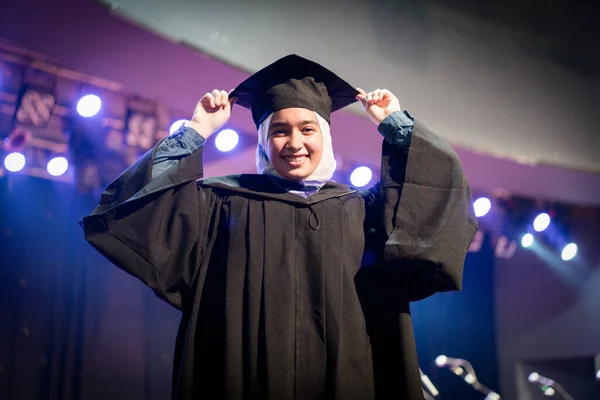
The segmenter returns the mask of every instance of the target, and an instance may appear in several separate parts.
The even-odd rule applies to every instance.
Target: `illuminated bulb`
[[[100,111],[102,103],[100,98],[98,96],[91,94],[82,97],[77,104],[77,111],[81,116],[86,117],[91,117],[95,115]]]
[[[372,172],[370,168],[365,166],[361,166],[356,168],[351,174],[350,179],[352,185],[356,187],[362,187],[368,184],[371,180],[372,176]]]
[[[474,210],[476,217],[480,217],[484,216],[490,211],[491,207],[491,202],[488,198],[484,197],[483,197],[476,199],[473,204]]]
[[[222,152],[227,152],[233,150],[237,145],[239,141],[239,136],[234,130],[230,129],[227,129],[220,131],[215,140],[215,147]]]
[[[522,247],[527,248],[531,246],[534,242],[534,237],[532,234],[528,233],[522,237],[521,242]]]
[[[447,356],[443,355],[438,355],[440,356],[436,357],[435,362],[438,367],[442,367],[445,365],[446,365],[447,360]]]
[[[576,256],[578,248],[576,244],[574,243],[568,243],[563,249],[561,255],[561,257],[564,261],[568,261],[572,259]]]
[[[549,397],[552,396],[556,393],[555,389],[549,386],[547,387],[545,387],[543,391],[544,395],[549,396]]]
[[[62,175],[67,171],[68,167],[68,162],[66,158],[62,157],[55,157],[48,162],[47,166],[47,170],[50,175],[54,176],[58,176]]]
[[[468,373],[467,373],[464,377],[465,382],[472,385],[476,381],[474,376],[472,374]]]
[[[540,213],[534,220],[533,225],[534,229],[538,232],[541,232],[545,230],[549,225],[551,220],[549,215],[546,213]]]
[[[4,165],[7,170],[11,172],[17,172],[23,169],[25,165],[25,158],[23,154],[17,152],[13,152],[6,156],[4,161]]]

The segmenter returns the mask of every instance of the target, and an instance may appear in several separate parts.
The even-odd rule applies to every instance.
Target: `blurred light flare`
[[[521,244],[523,248],[528,248],[533,245],[534,241],[534,236],[530,233],[524,234],[521,240]]]
[[[47,170],[50,175],[55,176],[61,176],[67,171],[68,167],[68,162],[66,158],[62,157],[54,157],[48,162],[47,166]]]
[[[473,205],[476,217],[481,217],[486,215],[491,209],[491,202],[488,198],[484,197],[481,197],[474,201]]]
[[[547,229],[550,224],[551,220],[549,214],[545,213],[541,213],[534,219],[533,226],[535,231],[540,232],[545,231],[543,230]]]
[[[572,259],[576,256],[578,249],[577,245],[574,243],[568,243],[563,249],[561,253],[561,257],[563,261],[568,261]]]
[[[464,377],[465,382],[471,385],[475,383],[476,379],[475,378],[471,373],[467,373]]]
[[[219,151],[224,152],[228,152],[234,149],[237,145],[239,141],[239,136],[234,130],[230,129],[225,129],[218,133],[215,141],[215,145]]]
[[[101,99],[97,95],[89,94],[84,96],[78,101],[77,106],[77,112],[83,117],[89,118],[94,116],[100,111],[102,104]]]
[[[18,152],[13,152],[6,156],[4,161],[4,165],[7,170],[11,172],[17,172],[23,169],[26,163],[24,155]]]
[[[439,367],[444,367],[442,366],[446,365],[447,360],[447,356],[443,355],[439,355],[435,360],[435,364]]]
[[[350,181],[353,186],[358,187],[362,187],[367,185],[371,181],[372,177],[372,170],[368,167],[364,166],[360,166],[353,170],[350,176]]]

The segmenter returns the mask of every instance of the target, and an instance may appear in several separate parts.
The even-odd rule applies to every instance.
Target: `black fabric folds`
[[[264,175],[243,175],[201,180],[201,150],[181,160],[179,165],[151,180],[152,151],[110,184],[94,212],[81,221],[87,240],[116,265],[146,283],[155,293],[183,312],[176,343],[173,398],[190,400],[204,397],[230,399],[422,399],[409,303],[440,291],[460,289],[464,257],[476,228],[469,191],[454,150],[417,122],[408,152],[384,143],[381,182],[368,191],[351,190],[348,186],[330,182],[308,200],[283,191]]]

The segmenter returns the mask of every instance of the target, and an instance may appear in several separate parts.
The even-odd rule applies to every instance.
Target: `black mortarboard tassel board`
[[[240,84],[230,93],[230,97],[237,97],[236,104],[240,105],[251,110],[253,119],[257,128],[272,113],[281,109],[297,107],[309,109],[316,112],[329,123],[330,119],[330,114],[356,101],[357,90],[330,70],[314,62],[297,55],[292,54],[278,60],[257,72]]]

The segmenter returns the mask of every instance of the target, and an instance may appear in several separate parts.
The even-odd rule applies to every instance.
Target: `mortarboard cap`
[[[240,84],[230,93],[230,97],[237,97],[236,104],[240,105],[251,110],[253,119],[257,127],[273,112],[286,108],[298,107],[309,109],[316,112],[330,123],[330,114],[354,102],[358,91],[345,81],[329,70],[314,62],[296,55],[289,55],[278,60],[257,72]]]

